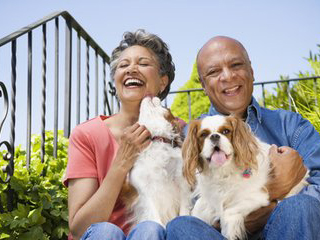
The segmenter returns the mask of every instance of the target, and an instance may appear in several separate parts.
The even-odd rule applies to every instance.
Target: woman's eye
[[[228,129],[224,129],[222,132],[222,134],[226,135],[230,133],[230,130]]]
[[[140,63],[140,66],[149,66],[149,63]]]
[[[117,66],[119,67],[117,68],[124,68],[128,66],[128,64],[121,64]]]

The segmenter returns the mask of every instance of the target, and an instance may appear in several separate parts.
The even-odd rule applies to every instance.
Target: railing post
[[[80,34],[78,31],[77,40],[77,88],[76,113],[76,124],[79,124],[80,122],[80,117],[81,95],[81,41]]]
[[[98,114],[99,104],[98,106],[99,94],[99,85],[98,68],[98,53],[96,49],[95,56],[95,113],[96,117]]]
[[[191,98],[190,91],[187,92],[188,100],[188,105],[189,119],[189,124],[190,122],[192,117],[191,112]]]
[[[41,160],[42,164],[44,162],[45,154],[45,139],[46,115],[46,84],[47,78],[46,80],[47,64],[47,43],[46,28],[46,24],[45,22],[42,26],[43,34],[43,46],[42,51],[43,55],[42,64],[42,104],[41,123]]]
[[[288,83],[287,86],[287,93],[288,99],[289,109],[291,112],[292,108],[291,100],[290,85],[290,81],[286,82]]]
[[[59,17],[56,17],[55,20],[55,76],[54,74],[55,81],[54,94],[55,92],[54,99],[54,157],[57,158],[58,142],[58,130],[59,102]]]
[[[16,109],[16,64],[16,40],[13,40],[12,42],[12,46],[11,51],[12,49],[11,72],[12,70],[11,77],[11,129],[10,146],[11,144],[13,154],[14,154],[15,146],[14,148],[15,140],[15,129],[16,115],[15,117]],[[14,168],[13,170],[12,168],[12,174],[13,172]],[[14,167],[13,165],[12,163],[12,167]]]
[[[315,99],[315,105],[318,106],[317,90],[317,78],[314,78],[314,85]]]
[[[3,156],[3,160],[7,161],[9,162],[7,166],[3,166],[1,170],[2,170],[4,174],[5,172],[7,175],[6,179],[2,179],[0,175],[0,183],[7,183],[13,175],[14,169],[14,161],[13,163],[14,155],[14,145],[10,145],[10,143],[6,141],[2,141],[1,143],[0,141],[0,148],[3,144],[7,149],[7,154],[6,152]],[[1,131],[4,123],[7,117],[8,111],[9,110],[8,93],[6,87],[4,83],[0,82],[0,98],[3,98],[4,100],[3,116],[0,120],[0,137],[1,135]]]
[[[26,158],[27,162],[26,163],[27,169],[29,169],[31,156],[31,131],[32,115],[31,117],[32,109],[32,32],[31,30],[28,34],[28,74],[27,83],[28,81],[27,88],[27,130],[26,149]]]
[[[89,118],[89,110],[90,100],[89,96],[90,92],[90,69],[89,56],[90,58],[89,51],[89,43],[87,40],[86,51],[86,77],[87,75],[86,84],[86,116],[86,120],[90,119]]]
[[[64,135],[65,137],[69,137],[70,133],[71,115],[71,99],[72,69],[72,30],[71,23],[70,19],[66,19],[66,36],[65,57],[65,101],[64,122]]]
[[[262,85],[262,91],[263,103],[263,107],[267,106],[266,105],[265,98],[265,90],[263,82]]]

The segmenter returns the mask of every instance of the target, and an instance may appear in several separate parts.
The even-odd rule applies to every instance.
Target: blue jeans
[[[124,239],[133,240],[165,240],[165,229],[159,224],[155,222],[150,221],[146,221],[136,225],[130,232],[127,237],[125,235],[122,230],[117,226],[113,224],[108,222],[104,222],[93,224],[88,228],[81,238],[81,240],[126,240]]]
[[[290,240],[316,240],[320,239],[320,202],[315,198],[308,195],[300,194],[284,200],[278,204],[272,213],[264,229],[263,230],[259,239],[272,240],[277,240],[281,239]],[[220,240],[225,239],[219,232],[201,220],[191,216],[181,216],[183,217],[178,217],[169,222],[166,229],[167,233],[167,240],[177,240],[181,239],[186,240],[195,240],[199,239],[212,240]]]

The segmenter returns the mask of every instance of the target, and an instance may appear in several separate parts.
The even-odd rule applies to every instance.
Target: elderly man
[[[219,36],[211,39],[202,47],[197,56],[198,71],[202,85],[212,104],[208,113],[200,117],[209,116],[218,114],[225,115],[234,114],[240,117],[249,124],[255,135],[265,142],[279,146],[290,146],[288,147],[279,147],[273,146],[270,151],[270,157],[275,167],[275,178],[270,181],[268,188],[271,193],[271,199],[276,200],[271,202],[270,206],[260,209],[247,217],[246,226],[251,233],[264,228],[260,235],[262,239],[320,239],[320,142],[320,135],[309,122],[296,113],[283,110],[274,111],[260,107],[256,100],[252,97],[254,74],[248,54],[242,44],[236,40],[228,37]],[[220,233],[200,220],[189,216],[177,218],[167,225],[167,239],[224,239]],[[282,198],[293,186],[299,182],[306,171],[300,159],[303,159],[304,164],[310,171],[309,185],[302,190],[299,194],[279,202],[275,201]]]

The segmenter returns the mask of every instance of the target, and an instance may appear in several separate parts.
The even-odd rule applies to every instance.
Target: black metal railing
[[[57,158],[58,129],[63,129],[65,138],[69,136],[71,128],[83,121],[100,114],[112,114],[118,110],[113,108],[118,103],[115,97],[115,90],[112,83],[106,79],[107,73],[106,64],[109,64],[109,57],[68,12],[63,11],[54,13],[5,37],[0,39],[0,114],[0,149],[5,148],[3,159],[7,162],[6,166],[1,166],[5,176],[4,180],[0,177],[0,183],[8,183],[14,172],[14,151],[17,138],[19,144],[25,138],[26,152],[26,164],[29,169],[31,154],[31,136],[33,132],[41,134],[41,161],[44,162],[45,150],[45,131],[52,129],[54,134],[53,147],[53,155]],[[265,86],[282,82],[288,83],[288,96],[290,93],[290,83],[297,81],[314,81],[314,90],[317,91],[317,82],[320,77],[313,77],[254,83],[255,87],[261,86],[263,103],[265,104]],[[177,91],[170,91],[170,95],[181,93],[188,94],[189,117],[191,121],[191,92],[204,90],[199,88]],[[60,28],[60,18],[64,19],[65,33]],[[11,58],[5,59],[2,51],[8,50]],[[64,79],[64,85],[59,84],[62,74]],[[26,109],[22,114],[17,114],[18,109]],[[12,191],[9,191],[8,199],[13,198]],[[36,124],[40,126],[38,132],[34,129]],[[48,104],[53,111],[48,113]],[[21,65],[26,67],[25,75]],[[291,110],[291,100],[289,95],[289,105]],[[90,60],[91,52],[95,54]],[[37,51],[40,56],[37,61]],[[26,41],[26,48],[22,46]],[[60,59],[64,53],[64,60]],[[168,105],[167,98],[164,104]],[[75,42],[72,38],[76,35]],[[12,200],[7,202],[12,205]],[[72,50],[76,48],[76,54]],[[23,53],[27,55],[25,60]],[[8,94],[9,85],[11,90]],[[9,136],[5,136],[4,131]],[[91,108],[95,110],[90,112]],[[84,44],[85,48],[81,49]],[[64,44],[62,40],[64,36]]]
[[[270,86],[281,83],[286,83],[287,85],[288,108],[291,112],[292,108],[292,101],[290,93],[291,89],[291,83],[301,81],[313,81],[313,90],[315,94],[315,96],[317,95],[317,90],[318,86],[317,81],[320,80],[320,76],[314,76],[310,77],[300,78],[290,79],[286,79],[270,81],[260,82],[254,82],[254,86],[256,90],[257,87],[261,87],[261,91],[258,98],[256,95],[256,99],[262,98],[262,102],[264,107],[266,104],[265,100],[266,100],[265,94],[266,90],[266,86]],[[174,91],[169,92],[170,95],[181,94],[181,93],[186,94],[187,94],[187,98],[188,110],[189,121],[192,120],[191,107],[192,100],[191,97],[191,92],[196,92],[203,91],[203,88],[193,88],[195,89],[190,89]],[[315,97],[314,101],[315,101],[315,105],[318,106],[318,101],[317,97]],[[165,101],[165,106],[168,106],[168,102],[166,98]]]
[[[61,11],[52,14],[5,37],[0,40],[0,58],[9,63],[10,59],[4,59],[6,49],[10,47],[11,63],[10,67],[0,64],[0,108],[3,115],[0,121],[0,140],[4,139],[2,133],[9,129],[4,127],[10,109],[10,129],[8,133],[10,141],[0,141],[0,148],[5,148],[7,153],[3,157],[9,164],[1,168],[6,175],[5,179],[0,178],[0,182],[8,182],[14,171],[14,163],[13,159],[17,133],[19,133],[19,145],[23,138],[26,139],[26,154],[27,168],[30,164],[31,152],[31,135],[35,132],[34,125],[40,125],[41,143],[41,161],[44,162],[45,148],[45,131],[50,129],[54,132],[53,151],[54,157],[57,157],[57,148],[58,130],[63,124],[64,136],[68,137],[72,127],[89,118],[101,114],[113,114],[114,90],[112,83],[107,84],[106,75],[106,64],[109,64],[109,57],[93,39],[67,11]],[[26,110],[25,115],[17,117],[17,106]],[[83,58],[86,65],[84,79],[81,74]],[[65,33],[60,28],[60,19],[64,19]],[[20,59],[25,65],[27,74],[23,74],[24,70],[19,64]],[[64,86],[60,85],[61,72],[64,73]],[[48,102],[52,104],[53,113],[47,111]],[[63,54],[65,58],[63,70],[61,58]],[[95,65],[93,75],[90,69],[90,65]],[[81,45],[85,45],[85,55],[81,49]],[[40,60],[34,61],[38,51]],[[22,125],[24,129],[17,131],[17,127]],[[90,57],[92,51],[95,55],[91,61]],[[94,94],[94,103],[89,102]],[[11,73],[11,82],[7,79]],[[77,41],[72,41],[75,34]],[[11,92],[6,91],[10,85]],[[41,71],[41,76],[35,74]],[[61,108],[65,108],[62,115]],[[61,44],[63,38],[63,34],[65,41]],[[22,56],[27,55],[27,60]],[[53,97],[48,99],[48,94]],[[34,116],[39,113],[39,118]],[[73,48],[77,49],[74,54]],[[76,64],[72,63],[75,58]],[[48,125],[49,119],[52,123]],[[20,92],[16,88],[21,88]],[[94,108],[94,112],[89,111]],[[48,87],[49,82],[51,87]]]

